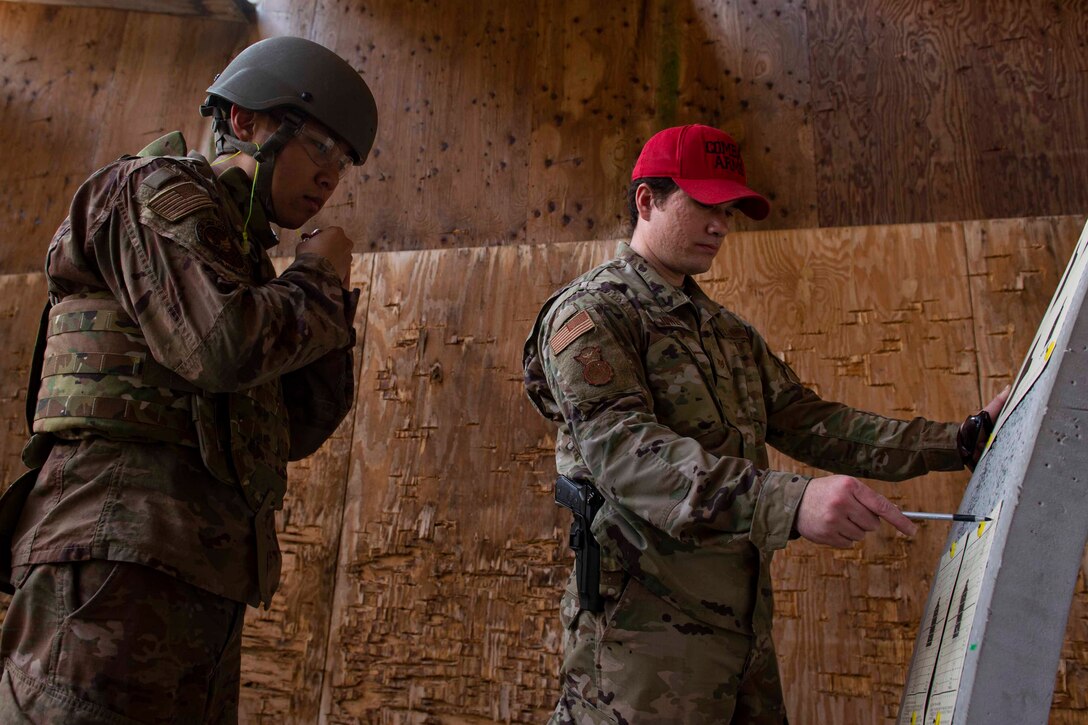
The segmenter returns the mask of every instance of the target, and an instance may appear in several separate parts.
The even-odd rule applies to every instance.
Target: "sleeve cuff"
[[[330,280],[334,280],[337,287],[342,287],[340,278],[331,262],[324,256],[311,252],[307,252],[296,256],[294,261],[291,266],[299,265],[308,267],[324,275]]]
[[[929,471],[957,471],[964,468],[964,463],[958,451],[956,440],[960,425],[956,423],[930,423],[926,432],[926,447],[923,452],[924,463]]]
[[[768,471],[764,475],[764,479],[756,505],[750,532],[750,541],[760,550],[766,552],[784,548],[791,537],[793,530],[798,508],[811,477],[788,472]]]

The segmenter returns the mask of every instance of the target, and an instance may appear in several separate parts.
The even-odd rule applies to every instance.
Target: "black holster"
[[[592,484],[587,481],[571,479],[561,475],[555,481],[555,500],[557,504],[572,511],[574,515],[570,530],[569,545],[576,555],[576,577],[581,609],[596,612],[603,612],[603,600],[600,594],[600,546],[593,536],[590,527],[604,500]]]

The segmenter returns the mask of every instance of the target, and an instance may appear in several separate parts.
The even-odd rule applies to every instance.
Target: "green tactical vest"
[[[154,360],[137,324],[126,316],[118,302],[109,293],[86,293],[68,296],[52,307],[46,327],[41,379],[32,431],[69,439],[98,435],[120,440],[155,441],[198,447],[209,471],[224,484],[239,485],[253,511],[281,508],[286,485],[286,466],[289,448],[287,416],[278,380],[234,393],[211,394],[198,388]]]

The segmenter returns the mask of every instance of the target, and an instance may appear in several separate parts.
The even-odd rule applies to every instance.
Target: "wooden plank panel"
[[[759,230],[818,226],[813,130],[810,120],[809,46],[806,5],[789,0],[763,0],[757,3],[743,0],[693,0],[692,16],[683,20],[685,47],[689,55],[681,88],[682,97],[691,94],[691,89],[705,88],[698,98],[687,99],[680,122],[699,122],[723,128],[739,142],[744,156],[749,185],[771,200],[771,217],[755,224],[741,217],[737,228]]]
[[[41,313],[46,300],[46,282],[43,274],[0,275],[0,340],[4,341],[0,349],[0,490],[4,489],[27,468],[22,465],[20,454],[28,435],[25,412],[26,388]]]
[[[979,406],[970,300],[962,227],[946,224],[936,225],[752,233],[732,236],[704,283],[709,294],[750,321],[810,385],[825,397],[896,418],[922,415],[939,420],[958,420]],[[943,526],[926,525],[912,541],[897,535],[887,525],[860,545],[843,552],[796,541],[775,559],[774,574],[777,602],[775,631],[789,712],[800,722],[882,722],[896,711],[917,621],[928,590],[927,579],[945,538]],[[902,484],[872,483],[875,488],[905,508],[954,511],[968,477],[962,474],[934,474]],[[771,464],[774,468],[815,472],[776,453]]]
[[[425,0],[380,0],[363,5],[319,0],[311,37],[331,47],[362,72],[375,94],[379,110],[378,135],[368,163],[348,176],[336,200],[314,221],[320,225],[339,224],[356,240],[356,251],[429,248],[506,243],[524,239],[529,110],[522,100],[532,61],[536,2],[509,3],[492,0],[477,4],[470,13],[460,3],[436,3]]]
[[[385,254],[377,259],[358,403],[322,715],[329,723],[366,722],[399,723],[542,722],[554,704],[558,658],[558,597],[570,563],[565,544],[567,520],[552,502],[554,433],[530,408],[522,390],[521,347],[543,300],[561,283],[609,255],[612,244],[593,244]]]
[[[1074,0],[1035,4],[1007,0],[995,3],[974,2],[972,13],[954,32],[963,37],[963,56],[954,70],[964,77],[965,111],[970,131],[971,159],[980,188],[981,210],[959,218],[1023,217],[1083,213],[1088,206],[1088,59],[1085,55],[1085,39],[1088,35],[1088,6]],[[944,209],[956,211],[955,200],[950,198]]]
[[[169,14],[198,16],[235,22],[244,22],[255,13],[252,3],[247,0],[32,0],[37,4],[132,11]],[[26,0],[0,0],[0,1],[26,3]]]
[[[1085,221],[1083,215],[1029,219],[968,222],[965,227],[980,365],[981,383],[984,395],[989,395],[1012,383],[1033,339],[1040,320],[1047,307],[1079,237]]]
[[[533,88],[533,140],[530,160],[528,242],[572,241],[590,235],[612,236],[625,233],[627,223],[624,196],[632,167],[644,141],[663,127],[698,122],[723,127],[741,143],[752,184],[776,201],[772,218],[761,227],[816,225],[811,129],[807,122],[808,87],[804,8],[786,0],[757,5],[731,0],[699,0],[682,3],[658,1],[641,4],[604,4],[587,0],[565,0],[540,7],[541,51]]]
[[[249,609],[243,636],[242,679],[240,721],[254,724],[313,723],[318,721],[326,654],[327,638],[332,624],[332,601],[355,416],[350,412],[334,435],[311,457],[288,465],[289,487],[283,510],[277,516],[277,526],[283,561],[281,584],[270,609]],[[356,255],[353,260],[352,283],[362,291],[355,323],[357,333],[355,378],[361,365],[366,336],[367,313],[374,262],[373,255]],[[280,272],[293,260],[281,259],[278,266]]]
[[[8,190],[0,211],[13,243],[0,250],[0,272],[32,272],[75,187],[97,166],[138,147],[161,132],[181,128],[195,147],[207,148],[207,123],[195,114],[209,79],[246,42],[273,35],[302,35],[330,45],[364,73],[375,89],[382,115],[375,157],[346,180],[339,199],[316,221],[343,226],[364,251],[563,241],[616,235],[626,222],[622,196],[632,162],[645,138],[662,126],[698,120],[720,125],[736,135],[745,149],[752,184],[772,197],[774,213],[759,229],[1076,213],[1088,208],[1088,77],[1080,41],[1088,31],[1088,11],[1082,3],[925,3],[920,0],[814,0],[687,0],[618,4],[580,0],[482,1],[466,12],[464,3],[424,0],[347,3],[330,0],[263,0],[255,33],[243,23],[0,1],[4,42],[0,52],[0,180]]]
[[[916,0],[866,0],[862,2],[818,0],[809,4],[809,31],[812,62],[813,107],[817,153],[817,184],[821,200],[820,223],[824,226],[977,218],[981,212],[980,182],[970,161],[969,128],[964,113],[964,78],[958,71],[962,55],[962,27],[973,18],[972,6],[985,13],[983,3],[930,4]]]
[[[71,198],[80,184],[97,168],[126,153],[134,153],[165,132],[181,129],[193,146],[207,147],[208,123],[197,114],[204,90],[246,33],[245,25],[99,10],[0,4],[0,22],[6,37],[0,49],[0,118],[3,122],[4,163],[0,165],[0,182],[7,191],[0,210],[9,238],[19,241],[0,248],[0,271],[25,272],[40,269],[48,242],[66,214]],[[46,51],[41,47],[41,37],[54,38]]]
[[[289,35],[314,39],[320,42],[311,35],[318,0],[261,0],[256,22],[257,32],[253,39]]]
[[[41,312],[46,300],[47,285],[44,275],[39,274],[0,275],[0,340],[3,344],[0,348],[0,493],[4,490],[20,475],[28,469],[22,464],[20,453],[28,438],[25,413],[26,389]],[[6,612],[9,600],[8,596],[0,596],[0,624]]]
[[[374,279],[361,354],[355,416],[317,456],[292,470],[291,492],[280,522],[286,557],[284,586],[271,612],[251,612],[245,637],[242,722],[329,722],[543,722],[555,701],[559,660],[558,597],[571,560],[565,548],[566,515],[551,502],[553,430],[530,409],[520,389],[520,345],[540,304],[555,287],[612,254],[611,242],[373,255],[356,260],[355,283]],[[879,228],[734,234],[703,283],[711,294],[746,318],[824,395],[901,417],[916,413],[956,420],[996,389],[1026,347],[1084,217]],[[886,534],[846,552],[795,542],[776,560],[777,638],[791,718],[800,722],[883,722],[893,716],[934,562],[945,536],[940,524],[927,524],[913,541]],[[6,426],[0,431],[0,459],[5,483],[13,478],[22,441],[22,382],[45,283],[41,274],[0,276],[0,336],[9,342],[0,370],[9,387],[0,397]],[[1088,592],[1082,578],[1073,607],[1050,721],[1078,723],[1088,711]],[[950,510],[958,503],[965,474],[943,474],[900,485],[875,484],[898,503]],[[795,467],[779,456],[774,465]]]
[[[933,3],[916,0],[818,0],[808,4],[821,225],[871,224],[1078,213],[1088,206],[1088,147],[1084,132],[1088,119],[1083,98],[1088,92],[1083,46],[1088,20],[1083,3],[1056,2],[1038,6],[1009,0],[999,2]]]
[[[8,243],[0,246],[0,273],[40,271],[50,238],[67,213],[71,196],[93,169],[99,128],[88,120],[98,118],[105,98],[109,97],[120,46],[115,42],[123,33],[126,14],[122,13],[0,3],[0,23],[4,38],[0,46],[0,187],[6,189],[0,204],[0,216]],[[42,37],[54,38],[44,47]]]
[[[527,238],[532,242],[551,242],[619,235],[626,222],[623,197],[632,167],[643,141],[658,128],[654,89],[660,82],[653,66],[640,73],[635,59],[645,53],[648,65],[658,56],[660,3],[602,3],[589,0],[556,0],[539,4],[537,54],[530,90],[532,140],[527,178],[528,198]],[[674,21],[668,28],[669,55],[667,78],[670,117],[675,115],[675,93],[678,82],[680,30]]]
[[[199,115],[199,108],[214,77],[249,42],[247,25],[157,15],[130,14],[119,42],[120,49],[111,83],[102,101],[104,108],[133,110],[127,117],[113,116],[100,128],[95,150],[94,167],[104,165],[124,154],[133,154],[164,134],[176,130],[182,131],[190,147],[207,155],[211,154],[210,122]]]

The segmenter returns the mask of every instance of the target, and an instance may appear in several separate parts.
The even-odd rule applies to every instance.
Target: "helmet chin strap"
[[[279,223],[273,203],[271,191],[276,155],[291,138],[298,134],[304,121],[302,115],[292,112],[287,112],[276,131],[261,144],[244,141],[233,135],[233,129],[223,110],[217,106],[213,106],[213,129],[217,156],[234,150],[253,157],[259,163],[254,175],[252,193],[259,199],[269,220]]]

